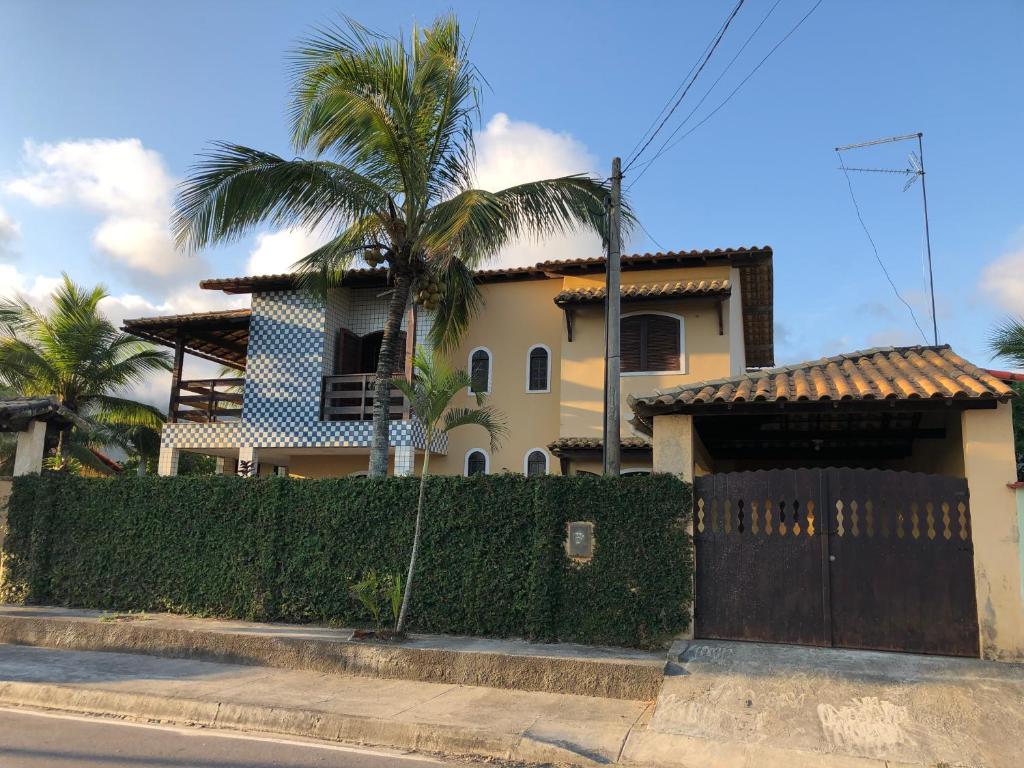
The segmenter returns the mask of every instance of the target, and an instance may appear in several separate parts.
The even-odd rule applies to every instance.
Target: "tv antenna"
[[[903,175],[907,177],[902,191],[908,191],[919,178],[921,183],[927,256],[928,275],[934,343],[938,345],[938,338],[929,222],[923,153],[923,132],[887,137],[849,145],[835,147],[837,155],[842,152],[884,144],[917,140],[919,151],[910,153],[908,157],[909,167],[900,169],[886,168],[859,168],[845,166],[840,156],[841,168],[844,172],[882,173]]]

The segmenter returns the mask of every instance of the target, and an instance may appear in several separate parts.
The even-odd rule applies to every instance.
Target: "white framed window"
[[[620,475],[624,477],[633,477],[646,476],[651,474],[651,470],[641,469],[625,469],[620,472]]]
[[[477,347],[469,352],[467,370],[469,371],[471,382],[469,389],[469,394],[490,394],[491,390],[493,357],[489,349],[485,347]]]
[[[620,363],[622,376],[686,373],[684,317],[672,313],[655,311],[625,313],[621,318],[620,333]]]
[[[489,474],[489,455],[481,449],[473,448],[467,451],[464,461],[464,473],[467,477],[478,474]]]
[[[369,475],[368,471],[364,470],[360,471],[356,471],[348,474],[346,477],[351,478],[367,478]]]
[[[549,393],[551,389],[551,351],[545,344],[535,344],[528,349],[526,359],[526,392],[531,393]]]
[[[550,457],[546,451],[542,448],[532,448],[525,453],[524,458],[524,466],[523,473],[528,477],[534,477],[548,474],[549,470]]]

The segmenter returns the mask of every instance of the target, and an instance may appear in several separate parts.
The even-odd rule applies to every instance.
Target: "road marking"
[[[410,754],[388,750],[379,750],[317,742],[258,735],[229,731],[208,727],[197,728],[136,722],[99,716],[90,716],[53,712],[47,712],[17,707],[0,707],[0,713],[8,713],[46,718],[76,721],[93,724],[101,724],[168,731],[190,736],[210,736],[228,739],[256,741],[275,744],[390,758],[444,765],[442,761],[427,756]]]

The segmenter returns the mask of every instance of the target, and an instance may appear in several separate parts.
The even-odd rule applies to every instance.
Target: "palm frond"
[[[442,298],[434,314],[429,336],[431,345],[440,352],[447,353],[454,351],[473,318],[483,305],[483,298],[473,276],[473,271],[462,261],[454,260],[449,263],[447,268],[439,271],[438,278],[442,286]]]
[[[156,407],[129,399],[105,394],[96,394],[89,397],[85,404],[90,410],[90,417],[98,423],[128,427],[145,427],[159,431],[163,425],[165,420],[164,414]]]
[[[988,346],[993,355],[1004,359],[1018,367],[1024,367],[1024,317],[1007,317],[1000,321],[992,330],[989,335]]]
[[[462,407],[451,408],[445,413],[441,429],[447,433],[458,427],[473,425],[483,428],[488,434],[491,452],[497,451],[508,430],[503,417],[492,405],[473,409]]]
[[[172,226],[179,246],[195,249],[209,244],[236,239],[259,223],[308,229],[339,227],[345,222],[374,214],[382,215],[387,211],[390,197],[374,180],[340,164],[321,160],[286,160],[276,155],[242,146],[222,142],[214,144],[180,187],[172,219]]]

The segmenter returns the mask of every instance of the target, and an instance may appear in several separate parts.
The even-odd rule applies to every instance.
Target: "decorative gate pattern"
[[[972,656],[979,655],[969,503],[965,479],[885,470],[834,469],[798,469],[714,474],[695,481],[696,604],[695,631],[699,638],[733,639]]]

